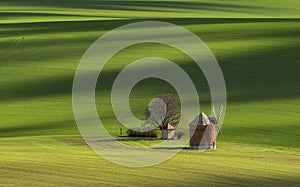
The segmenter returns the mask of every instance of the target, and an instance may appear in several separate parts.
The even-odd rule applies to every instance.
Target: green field
[[[175,0],[171,1],[90,0],[0,0],[0,186],[146,186],[234,186],[300,186],[300,63],[300,1],[293,0],[283,1],[236,1],[232,0],[220,1],[198,1],[194,0],[182,1]],[[83,54],[94,41],[107,32],[122,25],[144,20],[164,21],[179,25],[193,32],[205,42],[216,57],[222,69],[227,86],[228,102],[225,119],[222,128],[224,139],[218,138],[218,149],[202,152],[185,149],[171,159],[161,164],[143,168],[130,168],[113,164],[100,157],[87,146],[81,137],[75,122],[72,109],[72,84],[76,68]],[[203,81],[194,82],[200,95],[201,111],[210,112],[210,93],[203,75],[186,55],[171,47],[152,43],[133,45],[121,51],[112,58],[101,73],[98,82],[96,92],[97,108],[103,122],[111,134],[117,138],[119,132],[117,121],[113,115],[110,100],[110,90],[114,79],[122,69],[131,62],[140,58],[157,56],[169,59],[179,65],[196,81],[196,75],[202,75]],[[174,89],[165,82],[155,79],[148,79],[139,83],[132,92],[130,103],[134,114],[142,119],[143,110],[154,96],[161,93],[175,93]],[[126,144],[137,146],[148,146],[152,141],[141,140],[137,141],[126,141]]]

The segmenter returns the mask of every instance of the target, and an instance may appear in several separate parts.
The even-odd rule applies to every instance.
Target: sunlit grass
[[[83,140],[77,136],[48,136],[46,137],[8,138],[2,138],[1,143],[1,158],[0,162],[2,179],[1,184],[9,186],[13,180],[15,185],[52,185],[65,186],[73,185],[78,186],[101,185],[141,185],[145,183],[153,185],[171,185],[175,183],[180,186],[185,185],[212,185],[216,186],[243,185],[249,186],[256,185],[268,185],[266,186],[279,185],[292,186],[298,184],[300,174],[298,169],[299,165],[299,152],[294,150],[280,149],[222,142],[218,144],[218,149],[213,151],[201,152],[194,150],[183,150],[177,155],[170,160],[155,166],[143,168],[132,168],[122,167],[108,162],[104,160],[87,147]],[[161,180],[162,177],[168,180]],[[17,181],[14,176],[18,176]]]
[[[299,1],[228,1],[144,1],[76,1],[68,2],[55,0],[33,1],[0,1],[0,138],[0,185],[33,186],[44,186],[51,184],[56,186],[139,185],[172,186],[176,185],[257,186],[296,186],[300,183],[299,162],[300,99],[299,60],[300,38]],[[83,142],[75,123],[72,108],[72,86],[74,73],[82,55],[95,40],[108,31],[128,23],[144,20],[166,21],[182,26],[196,34],[205,42],[215,55],[223,71],[227,87],[228,103],[223,129],[224,139],[218,138],[217,150],[202,152],[185,149],[169,161],[152,167],[142,168],[129,168],[117,166],[99,157]],[[116,138],[119,133],[118,124],[112,111],[110,100],[110,88],[119,71],[134,60],[151,56],[159,56],[173,61],[182,67],[193,79],[200,95],[201,110],[210,113],[210,93],[203,75],[188,57],[172,47],[149,43],[132,46],[121,51],[111,59],[100,76],[97,84],[96,99],[98,112],[108,131]],[[174,89],[162,81],[154,80],[146,80],[139,83],[132,92],[130,104],[135,115],[142,118],[144,109],[153,97],[161,93],[175,93]],[[120,142],[137,147],[149,146],[161,140],[132,140],[120,137]]]

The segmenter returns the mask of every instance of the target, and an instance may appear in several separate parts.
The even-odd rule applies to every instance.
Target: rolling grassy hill
[[[300,186],[300,144],[299,140],[300,124],[300,79],[299,75],[300,43],[300,5],[298,1],[212,1],[153,1],[43,0],[38,1],[4,0],[0,2],[0,132],[0,186],[54,186],[135,185],[173,185],[252,186],[256,185],[273,186]],[[218,150],[202,152],[185,149],[170,160],[159,165],[143,168],[129,168],[116,165],[104,160],[87,147],[81,137],[74,120],[72,108],[72,85],[74,73],[82,55],[93,42],[106,32],[125,24],[145,20],[160,20],[180,25],[196,34],[205,41],[216,57],[222,69],[227,86],[228,104],[223,129],[224,139],[218,140]],[[129,47],[116,54],[105,67],[99,78],[96,93],[97,109],[105,125],[113,136],[118,136],[117,124],[110,105],[110,90],[113,82],[119,71],[134,60],[155,55],[172,60],[183,68],[195,81],[195,75],[202,75],[201,71],[197,70],[188,57],[175,49],[167,46],[147,43]],[[174,89],[164,82],[154,79],[148,79],[139,83],[132,92],[131,99],[132,111],[139,117],[143,117],[141,112],[155,95],[166,92],[175,93]],[[210,106],[210,96],[204,76],[202,82],[194,82],[199,92],[202,110],[208,113]],[[148,141],[127,141],[130,145],[143,146],[148,145]]]

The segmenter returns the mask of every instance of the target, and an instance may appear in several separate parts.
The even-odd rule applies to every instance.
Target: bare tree
[[[179,103],[176,97],[176,95],[172,94],[161,94],[156,97],[156,98],[152,100],[149,106],[150,107],[145,110],[146,124],[147,125],[153,125],[162,129],[167,127],[168,123],[173,124],[171,125],[175,126],[179,123],[180,117],[180,110]]]

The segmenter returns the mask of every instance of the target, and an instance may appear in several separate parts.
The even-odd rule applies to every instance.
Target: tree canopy
[[[161,94],[156,97],[156,98],[152,100],[149,106],[145,111],[146,124],[144,125],[153,125],[162,129],[166,128],[168,124],[169,123],[176,127],[179,122],[180,118],[180,104],[175,94]]]

